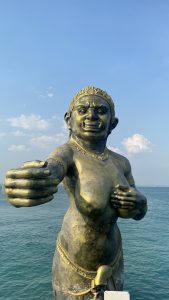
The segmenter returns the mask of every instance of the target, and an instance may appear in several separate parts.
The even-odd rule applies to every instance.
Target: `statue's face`
[[[107,102],[102,98],[96,95],[88,95],[90,96],[86,96],[82,97],[76,102],[70,118],[70,127],[73,135],[87,140],[88,139],[95,139],[93,140],[100,139],[105,139],[107,138],[110,126],[111,116],[110,108]]]

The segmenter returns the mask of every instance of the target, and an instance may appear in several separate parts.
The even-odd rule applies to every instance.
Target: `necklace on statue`
[[[78,151],[84,154],[85,155],[87,155],[97,159],[103,161],[107,160],[109,157],[109,150],[108,152],[107,146],[104,151],[104,152],[100,154],[95,154],[97,153],[91,152],[89,151],[79,144],[76,140],[71,137],[70,142],[76,149]]]

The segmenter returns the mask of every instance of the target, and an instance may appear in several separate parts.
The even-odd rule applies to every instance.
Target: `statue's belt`
[[[81,276],[87,279],[91,279],[91,287],[88,289],[84,291],[78,292],[68,291],[69,294],[77,296],[84,295],[90,292],[94,293],[94,292],[98,286],[107,286],[108,281],[111,277],[116,291],[116,286],[113,277],[113,271],[116,267],[117,266],[122,255],[122,244],[120,244],[118,250],[114,259],[109,265],[100,265],[97,271],[90,271],[83,268],[76,263],[72,261],[67,252],[62,245],[60,239],[60,237],[58,237],[57,242],[57,249],[60,255],[73,270]]]

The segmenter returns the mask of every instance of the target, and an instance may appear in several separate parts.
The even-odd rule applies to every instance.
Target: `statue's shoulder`
[[[68,161],[72,159],[73,151],[71,146],[69,142],[66,142],[66,143],[58,147],[53,151],[50,154],[48,158],[52,158],[57,159],[55,158],[59,157],[63,159]]]
[[[116,152],[109,149],[109,157],[113,159],[114,160],[126,170],[126,169],[130,169],[130,163],[128,159],[124,156]]]

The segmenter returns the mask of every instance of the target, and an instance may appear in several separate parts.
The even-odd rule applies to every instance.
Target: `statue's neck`
[[[94,152],[98,154],[103,153],[105,150],[106,144],[106,140],[86,140],[85,138],[85,140],[74,135],[72,135],[71,138],[72,139],[83,148],[88,151]]]

